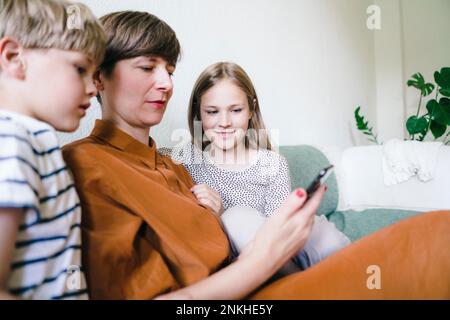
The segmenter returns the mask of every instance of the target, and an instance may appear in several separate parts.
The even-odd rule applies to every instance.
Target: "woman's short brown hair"
[[[170,64],[175,66],[179,58],[181,48],[175,33],[171,27],[159,18],[147,12],[131,11],[121,11],[108,14],[100,18],[102,24],[107,36],[107,45],[105,57],[100,66],[100,71],[107,76],[110,75],[116,63],[121,60],[142,56],[158,56],[163,58]]]

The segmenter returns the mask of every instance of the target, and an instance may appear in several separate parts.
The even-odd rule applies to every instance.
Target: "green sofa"
[[[339,196],[339,190],[336,175],[333,173],[327,181],[328,190],[320,207],[317,213],[319,215],[325,215],[329,221],[335,223],[336,227],[354,241],[369,234],[398,221],[420,213],[419,211],[402,210],[394,209],[368,209],[361,211],[355,211],[351,210],[343,211],[337,211]],[[295,146],[281,146],[279,152],[285,157],[289,164],[293,189],[299,187],[306,188],[315,177],[321,169],[329,165],[329,161],[321,151],[309,145],[299,145]]]

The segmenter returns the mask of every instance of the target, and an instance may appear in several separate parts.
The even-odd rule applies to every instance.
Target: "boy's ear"
[[[13,77],[20,79],[24,79],[25,75],[26,67],[23,55],[23,47],[14,39],[7,37],[3,37],[5,38],[0,39],[0,69],[7,74]]]
[[[96,70],[94,74],[93,73],[93,78],[94,84],[98,91],[103,91],[104,89],[103,79],[103,75],[102,75],[100,70]]]

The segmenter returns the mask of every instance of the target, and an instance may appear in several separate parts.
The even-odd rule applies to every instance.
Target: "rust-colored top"
[[[154,141],[150,138],[148,147],[109,123],[97,119],[94,129],[89,137],[75,142],[63,148],[64,157],[73,174],[82,205],[83,265],[86,270],[91,299],[149,299],[162,293],[186,286],[206,277],[228,262],[229,250],[229,243],[217,217],[207,208],[199,204],[195,197],[189,190],[193,185],[192,179],[183,167],[175,164],[168,158],[157,153]]]

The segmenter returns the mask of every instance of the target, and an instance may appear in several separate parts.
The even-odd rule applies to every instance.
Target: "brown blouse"
[[[183,167],[175,164],[168,158],[157,153],[154,141],[150,139],[148,146],[141,143],[111,124],[97,119],[94,129],[89,137],[75,142],[63,148],[63,155],[73,174],[82,205],[83,257],[83,264],[86,271],[91,299],[150,299],[162,293],[186,286],[206,277],[228,261],[229,251],[229,243],[217,217],[207,208],[199,204],[195,197],[189,190],[193,185],[192,179]]]

